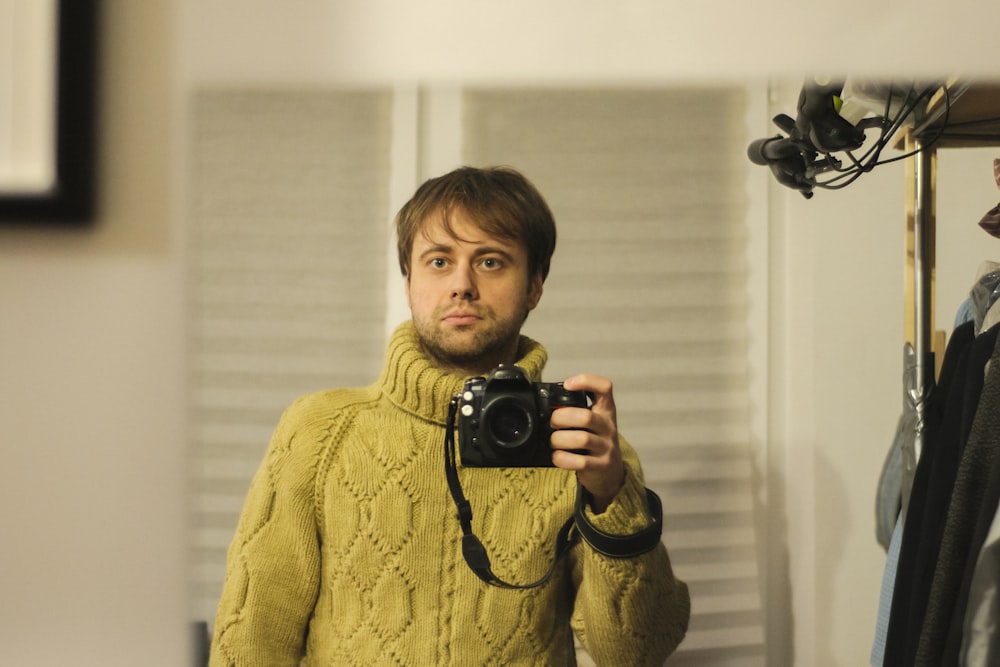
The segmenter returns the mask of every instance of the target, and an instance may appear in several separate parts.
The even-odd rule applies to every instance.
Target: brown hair
[[[543,282],[547,275],[556,241],[555,221],[547,203],[532,183],[516,170],[508,167],[477,168],[465,166],[424,182],[409,201],[400,209],[395,220],[400,268],[404,276],[409,276],[410,258],[415,237],[430,216],[439,214],[445,231],[453,237],[457,237],[450,223],[450,214],[455,209],[461,209],[475,225],[491,236],[521,242],[527,250],[529,275],[541,274]]]

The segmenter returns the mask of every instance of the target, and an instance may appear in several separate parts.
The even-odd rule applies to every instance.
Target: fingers
[[[590,392],[593,396],[594,402],[592,409],[597,412],[608,413],[611,419],[615,420],[615,405],[613,395],[613,385],[611,380],[605,377],[591,374],[578,374],[566,379],[563,384],[565,389],[571,391],[583,391]]]
[[[606,508],[624,484],[624,465],[616,438],[601,437],[587,431],[560,430],[553,433],[551,440],[553,450],[552,459],[554,467],[575,471],[579,482],[592,495],[592,505],[596,512],[601,512]]]
[[[564,388],[571,391],[587,391],[593,395],[594,402],[590,409],[566,407],[555,410],[551,416],[553,459],[553,464],[557,467],[576,471],[579,481],[594,497],[596,506],[602,511],[621,487],[624,477],[624,470],[619,444],[612,382],[606,377],[588,374],[574,375],[564,382]]]
[[[588,431],[563,429],[554,431],[551,437],[551,445],[554,452],[553,461],[557,467],[575,470],[599,470],[615,463],[618,453],[617,443],[612,437],[600,436]]]
[[[562,429],[571,428],[588,430],[597,434],[604,434],[617,437],[616,411],[611,380],[605,377],[589,374],[579,374],[566,379],[563,384],[567,391],[584,391],[591,394],[593,402],[589,409],[571,408],[562,408],[554,411],[552,419],[552,427]]]

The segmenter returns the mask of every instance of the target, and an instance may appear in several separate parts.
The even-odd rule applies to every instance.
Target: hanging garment
[[[942,657],[942,665],[960,665],[960,655],[967,611],[969,607],[975,572],[995,518],[1000,494],[1000,453],[995,457],[984,488],[969,546],[968,555],[958,590]],[[1000,406],[996,405],[984,378],[984,384],[977,411],[987,411],[995,415],[1000,410]],[[995,349],[986,370],[986,378],[988,378],[999,354]],[[980,428],[988,428],[989,420],[987,415],[973,417],[979,420]],[[995,431],[985,433],[986,436],[1000,439],[1000,434]],[[998,334],[990,328],[984,339]],[[980,618],[981,623],[988,619]]]
[[[939,667],[944,659],[946,641],[954,613],[964,614],[964,609],[956,609],[975,532],[992,469],[1000,454],[1000,350],[997,346],[997,335],[1000,330],[998,325],[975,339],[966,388],[968,397],[976,396],[974,403],[964,405],[965,419],[972,415],[968,436],[957,473],[944,531],[937,565],[935,569],[915,664]],[[984,369],[988,360],[989,370],[976,372],[974,368]],[[958,655],[956,650],[953,655],[956,664]]]
[[[986,232],[992,236],[1000,238],[1000,203],[998,205],[989,210],[978,223]]]
[[[915,417],[912,409],[899,418],[894,438],[880,475],[876,496],[876,538],[879,544],[888,551],[897,524],[901,523],[902,509],[905,443],[907,439],[915,440]]]
[[[990,308],[983,317],[983,322],[980,327],[980,331],[984,331],[987,329],[992,329],[995,324],[1000,324],[1000,297],[1000,286],[994,291],[994,300]]]
[[[894,437],[881,471],[876,494],[876,538],[880,545],[888,550],[898,515],[903,514],[901,519],[905,522],[917,460],[916,443],[917,417],[915,402],[908,390],[904,395],[904,404]],[[904,378],[911,380],[919,370],[916,363],[915,352],[912,343],[905,343],[903,357]],[[973,303],[970,296],[958,307],[952,329],[975,319]],[[928,396],[933,389],[932,384],[924,388]]]
[[[908,510],[905,520],[886,640],[884,665],[913,665],[926,608],[928,596],[955,476],[961,454],[960,429],[961,402],[966,394],[963,390],[971,347],[975,339],[973,322],[967,322],[954,330],[947,346],[938,382],[927,399],[924,412],[924,439],[921,453],[914,475]]]
[[[1000,237],[1000,203],[998,205],[986,213],[981,220],[979,224],[986,232],[995,237]],[[993,166],[994,175],[998,188],[1000,188],[1000,159],[994,159]]]
[[[974,312],[971,297],[968,297],[962,302],[957,310],[953,327],[954,328],[965,322],[974,320]]]
[[[1000,513],[995,512],[989,531],[977,559],[972,579],[963,627],[958,664],[964,667],[991,667],[1000,664]],[[991,487],[1000,481],[999,468],[995,467]],[[1000,495],[999,490],[991,495]],[[949,634],[949,643],[954,639]]]
[[[905,514],[901,510],[901,483],[904,440],[915,441],[916,416],[912,401],[904,399],[904,412],[899,421],[893,443],[888,454],[881,474],[876,498],[876,536],[880,544],[888,550],[883,574],[875,632],[870,658],[871,667],[883,667],[893,595],[900,555]],[[974,318],[971,298],[967,298],[956,311],[953,329],[957,329],[964,324],[968,325],[964,331],[952,336],[951,359],[943,362],[942,379],[954,377],[956,349],[972,343],[970,332]],[[904,368],[912,364],[913,346],[907,343],[904,350]],[[948,390],[946,386],[938,390],[939,394]],[[892,512],[896,513],[889,524]],[[886,534],[887,527],[892,529]],[[947,386],[951,380],[945,380]]]
[[[870,667],[883,667],[884,659],[892,599],[893,589],[896,577],[899,555],[902,541],[903,523],[901,512],[897,518],[888,546],[886,562],[881,585],[875,634],[870,655]]]
[[[991,324],[987,323],[987,319],[995,315],[995,307],[1000,299],[1000,264],[990,261],[986,261],[981,263],[977,273],[977,279],[970,291],[970,296],[977,335],[990,328]]]

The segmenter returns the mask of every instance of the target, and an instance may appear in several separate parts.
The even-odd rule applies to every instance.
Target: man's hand
[[[576,471],[580,483],[593,496],[592,507],[597,514],[604,511],[624,484],[624,470],[619,443],[614,399],[611,380],[597,375],[583,374],[570,377],[564,383],[564,389],[571,391],[587,391],[593,395],[594,401],[591,409],[568,407],[554,410],[550,422],[554,430],[551,440],[553,451],[553,463],[556,467]]]

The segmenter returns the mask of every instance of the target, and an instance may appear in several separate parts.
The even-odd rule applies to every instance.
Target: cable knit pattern
[[[434,368],[421,353],[411,323],[405,323],[393,334],[381,380],[368,388],[322,392],[302,397],[285,411],[250,489],[227,559],[227,576],[215,624],[211,658],[212,666],[349,665],[567,665],[575,663],[571,626],[599,665],[658,665],[672,652],[686,631],[690,608],[687,587],[674,577],[664,546],[633,560],[608,559],[579,542],[545,586],[525,591],[486,586],[469,570],[461,556],[461,531],[444,476],[443,444],[448,405],[465,380]],[[576,485],[574,474],[558,469],[460,469],[461,480],[474,512],[473,527],[489,551],[495,573],[507,581],[528,583],[542,575],[552,559],[554,536],[573,510]],[[647,525],[646,508],[639,464],[632,448],[623,441],[628,483],[606,512],[590,518],[603,531],[625,534]],[[538,382],[547,357],[542,345],[522,336],[518,363]]]

